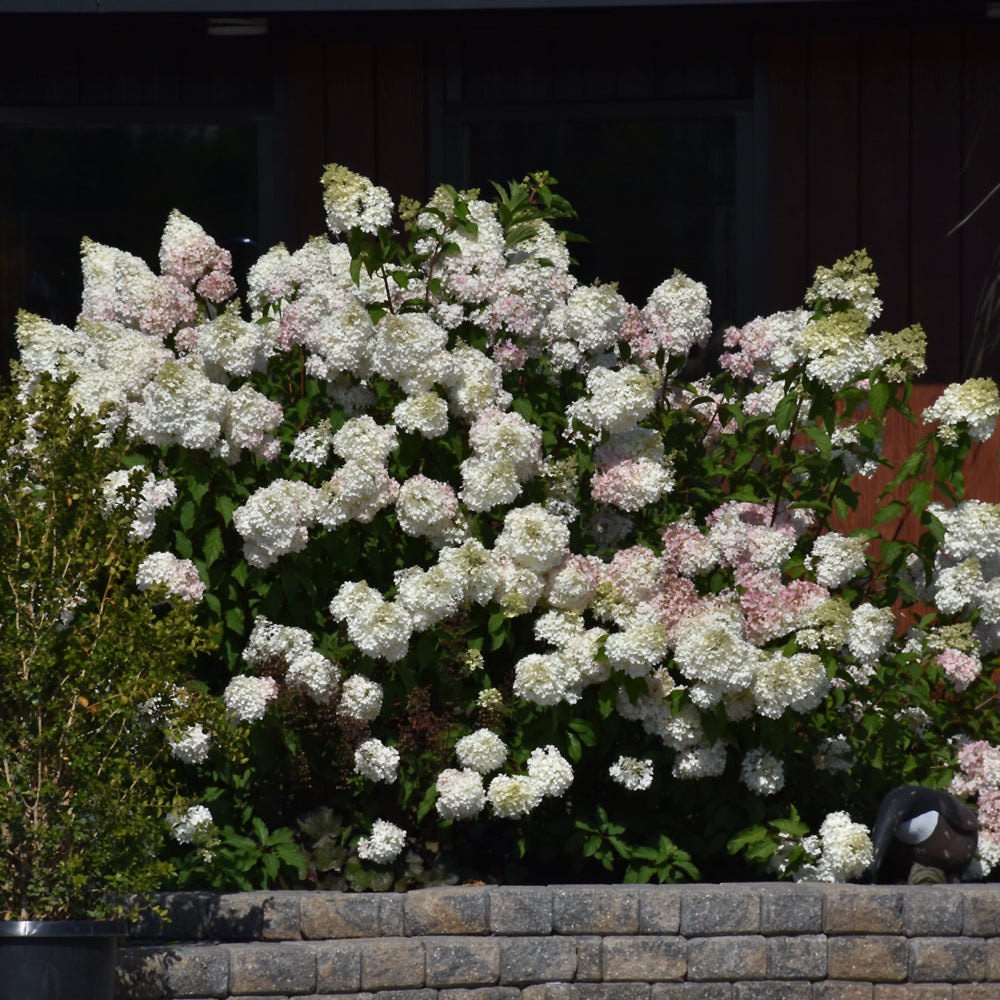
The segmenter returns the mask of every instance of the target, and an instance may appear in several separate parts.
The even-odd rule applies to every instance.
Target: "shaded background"
[[[484,188],[548,168],[581,214],[575,228],[591,241],[574,247],[582,280],[618,281],[625,296],[640,303],[676,267],[709,285],[716,330],[799,302],[815,266],[867,246],[882,281],[883,329],[923,322],[930,338],[928,380],[941,383],[976,374],[1000,375],[992,285],[1000,264],[1000,194],[952,231],[1000,182],[1000,27],[994,5],[978,2],[743,2],[579,3],[303,0],[286,3],[164,0],[0,0],[0,329],[4,357],[11,356],[15,310],[23,307],[71,324],[79,307],[81,235],[135,252],[154,265],[160,233],[171,207],[182,210],[233,251],[240,271],[275,241],[294,247],[324,229],[319,180],[325,162],[341,162],[399,193],[425,199],[441,181]]]

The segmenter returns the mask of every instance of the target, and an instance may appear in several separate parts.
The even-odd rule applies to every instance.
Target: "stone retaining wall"
[[[659,886],[448,887],[393,894],[357,894],[332,892],[178,893],[159,897],[171,918],[139,920],[119,953],[118,1000],[321,997],[330,1000],[736,1000],[1000,1000],[1000,885],[869,887],[838,885],[751,884]]]

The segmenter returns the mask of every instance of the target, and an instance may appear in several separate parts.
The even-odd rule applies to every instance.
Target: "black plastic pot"
[[[114,992],[116,947],[120,928],[116,923],[105,921],[0,921],[0,1000],[112,1000]]]

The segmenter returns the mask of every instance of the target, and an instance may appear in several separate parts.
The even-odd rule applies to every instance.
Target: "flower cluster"
[[[313,749],[299,715],[285,732],[289,755],[318,753],[275,776],[290,790],[306,772],[319,797],[364,787],[419,822],[461,823],[484,813],[514,821],[597,805],[603,790],[637,799],[656,782],[674,804],[689,799],[692,780],[781,807],[803,795],[816,815],[839,770],[866,767],[860,733],[885,734],[894,763],[944,755],[961,710],[931,693],[943,677],[958,706],[970,701],[1000,646],[1000,508],[955,496],[930,503],[930,484],[883,506],[878,523],[915,513],[925,533],[919,546],[845,527],[856,480],[880,466],[887,410],[906,412],[902,383],[923,368],[921,330],[872,333],[881,311],[870,260],[862,251],[817,272],[804,305],[725,330],[718,373],[685,383],[684,362],[707,346],[713,330],[706,287],[678,271],[632,304],[611,284],[582,284],[573,274],[565,237],[548,221],[570,215],[543,175],[533,175],[493,202],[443,186],[423,206],[395,208],[386,190],[336,164],[322,178],[330,237],[265,252],[249,274],[248,318],[230,303],[229,258],[192,222],[174,212],[163,236],[159,275],[125,252],[84,244],[84,315],[74,330],[22,314],[18,332],[28,377],[71,376],[78,405],[129,435],[157,475],[110,477],[102,487],[109,504],[129,487],[136,535],[164,543],[139,569],[138,587],[163,586],[170,597],[208,597],[226,631],[229,677],[218,687],[229,719],[252,726],[308,699],[318,727],[335,725],[337,752]],[[950,387],[923,416],[942,425],[926,441],[939,482],[957,481],[964,447],[993,433],[1000,399],[990,379]],[[866,832],[838,810],[805,847],[813,877],[839,881],[864,868]],[[400,855],[409,834],[381,817],[356,844],[360,859],[384,866]],[[210,733],[193,725],[170,736],[175,756],[196,763],[211,753]],[[932,602],[935,618],[921,619],[915,602]],[[359,814],[372,823],[375,803],[359,800]],[[209,473],[180,458],[194,451]],[[173,514],[174,532],[153,527]]]

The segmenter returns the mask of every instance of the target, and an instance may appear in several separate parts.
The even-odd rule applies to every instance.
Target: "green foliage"
[[[160,697],[172,698],[193,657],[207,648],[207,633],[197,625],[187,602],[165,603],[161,594],[137,592],[134,577],[148,547],[130,538],[132,516],[126,504],[110,508],[100,486],[107,475],[123,467],[122,442],[98,443],[105,435],[99,423],[71,410],[67,402],[68,385],[44,380],[33,389],[7,385],[0,396],[0,436],[6,445],[0,463],[0,549],[4,597],[0,603],[0,675],[3,679],[4,705],[0,722],[0,917],[21,919],[97,917],[117,912],[115,897],[159,888],[172,872],[162,857],[166,810],[173,797],[172,768],[163,734],[144,717],[144,705]],[[138,484],[135,479],[126,496],[134,501]]]

